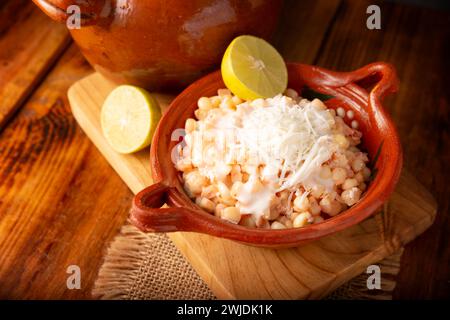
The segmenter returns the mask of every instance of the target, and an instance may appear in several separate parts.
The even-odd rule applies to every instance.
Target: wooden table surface
[[[93,71],[72,42],[64,26],[50,21],[28,0],[2,0],[0,4],[0,299],[88,299],[106,248],[127,219],[132,194],[77,125],[70,111],[66,93],[71,84]],[[338,70],[351,70],[377,60],[390,62],[396,66],[401,82],[400,92],[387,100],[387,106],[398,127],[404,149],[406,167],[433,193],[440,205],[435,223],[428,231],[406,247],[394,297],[398,299],[421,298],[450,298],[450,212],[449,208],[450,118],[450,12],[381,2],[382,29],[371,31],[366,28],[367,8],[374,0],[286,0],[286,5],[274,43],[287,60],[313,64]],[[81,290],[68,290],[66,284],[68,265],[81,266]]]

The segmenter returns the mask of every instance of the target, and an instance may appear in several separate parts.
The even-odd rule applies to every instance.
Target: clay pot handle
[[[134,198],[130,212],[130,222],[144,232],[165,232],[178,231],[183,229],[184,221],[185,217],[183,209],[177,208],[161,208],[166,202],[171,188],[163,183],[159,182],[146,188],[137,194]]]
[[[398,90],[399,82],[394,67],[388,63],[380,62],[376,62],[351,72],[337,72],[331,71],[317,67],[311,68],[310,66],[302,65],[297,69],[292,70],[294,74],[299,70],[303,82],[312,87],[320,88],[326,87],[330,91],[336,90],[353,83],[357,83],[362,87],[368,87],[371,85],[375,85],[369,94],[368,105],[367,115],[376,118],[373,120],[384,122],[381,116],[385,116],[385,112],[382,107],[381,103],[385,96]]]
[[[33,0],[34,3],[51,18],[57,21],[66,23],[65,22],[69,19],[68,8],[73,5],[80,7],[81,13],[81,25],[86,26],[96,24],[101,19],[108,18],[112,13],[113,9],[111,0],[86,0],[82,1],[76,0]]]
[[[160,208],[166,203],[172,202],[171,197],[176,203],[180,201],[181,194],[176,188],[168,186],[161,181],[143,190],[136,195],[133,201],[130,211],[130,222],[144,232],[161,232],[192,231],[206,233],[217,236],[223,236],[234,232],[232,226],[226,224],[219,229],[217,225],[221,223],[213,215],[202,212],[200,208],[190,207],[180,207]]]
[[[358,82],[359,85],[363,87],[374,86],[369,93],[368,109],[369,116],[374,118],[374,120],[381,124],[385,123],[384,118],[387,116],[384,109],[381,104],[386,95],[397,92],[399,87],[399,81],[395,70],[393,66],[387,63],[377,62],[368,65],[350,74],[351,82]]]
[[[381,125],[387,125],[384,120],[387,116],[383,107],[382,106],[382,102],[386,95],[397,92],[399,87],[399,81],[394,67],[388,63],[380,62],[375,62],[349,73],[343,73],[346,83],[344,85],[357,82],[362,87],[369,87],[374,85],[369,94],[368,109],[367,111],[370,117],[373,117],[375,121]]]
[[[365,87],[375,85],[371,91],[370,94],[380,100],[384,98],[387,94],[394,93],[398,91],[399,83],[394,67],[390,64],[383,62],[376,62],[365,66],[353,72],[347,73],[347,82],[357,82],[360,86]]]

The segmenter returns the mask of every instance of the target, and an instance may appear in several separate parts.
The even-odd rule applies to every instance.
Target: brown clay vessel
[[[226,47],[234,37],[244,34],[250,34],[268,39],[275,29],[283,0],[203,0],[199,1],[161,0],[33,0],[45,13],[57,21],[66,22],[75,16],[66,13],[74,13],[72,5],[79,6],[81,13],[81,28],[70,30],[72,36],[86,58],[95,69],[116,82],[132,84],[153,90],[166,90],[182,88],[213,69],[219,64]]]
[[[217,71],[195,82],[180,94],[172,103],[160,122],[152,142],[150,157],[153,178],[156,183],[136,195],[131,212],[131,222],[145,232],[162,232],[187,231],[204,233],[253,245],[274,248],[296,246],[325,236],[355,225],[375,213],[388,198],[393,191],[400,175],[402,164],[402,150],[397,132],[391,119],[382,106],[382,100],[388,94],[395,92],[398,88],[398,81],[394,68],[388,64],[380,62],[371,64],[352,72],[334,72],[318,67],[301,64],[288,63],[289,79],[289,86],[301,92],[308,88],[320,93],[332,96],[326,103],[330,108],[342,107],[347,110],[353,110],[363,135],[363,146],[367,151],[371,160],[376,162],[373,168],[377,173],[359,202],[347,210],[323,222],[296,229],[273,230],[249,228],[229,223],[202,210],[184,192],[180,175],[171,160],[171,152],[179,141],[171,139],[172,133],[178,128],[183,128],[187,118],[192,118],[199,98],[203,96],[214,96],[219,88],[224,88],[221,73]],[[165,203],[169,204],[169,208],[159,208]],[[373,87],[369,92],[363,87]]]

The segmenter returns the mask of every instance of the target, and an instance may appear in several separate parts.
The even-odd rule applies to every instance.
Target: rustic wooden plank
[[[25,299],[90,298],[91,286],[97,275],[106,244],[116,235],[128,216],[129,205],[132,198],[129,190],[79,128],[71,114],[66,93],[71,84],[92,71],[76,48],[71,47],[16,117],[12,120],[0,136],[0,298]],[[82,290],[68,290],[66,286],[66,267],[73,264],[79,265],[82,274]]]
[[[26,0],[2,1],[0,8],[0,131],[7,121],[29,96],[39,82],[65,49],[71,40],[65,26],[53,22],[40,11],[31,1]]]
[[[450,276],[450,247],[449,243],[450,225],[450,187],[447,167],[450,162],[450,93],[449,89],[450,51],[449,43],[450,35],[450,13],[430,10],[418,7],[397,5],[386,2],[379,3],[382,14],[382,29],[373,31],[365,29],[366,9],[373,1],[345,0],[341,5],[334,25],[317,61],[321,66],[343,70],[351,70],[373,61],[380,60],[390,62],[396,66],[401,82],[400,92],[388,100],[387,106],[397,125],[404,150],[405,165],[436,197],[439,204],[439,213],[433,226],[422,236],[407,247],[403,256],[402,266],[394,298],[448,298],[450,294],[449,280]]]
[[[384,210],[386,224],[383,239],[377,219],[373,218],[337,234],[298,248],[277,250],[252,247],[231,241],[195,233],[169,233],[168,235],[210,287],[218,298],[257,299],[281,299],[320,298],[364,271],[366,267],[392,254],[404,244],[410,241],[425,230],[433,222],[436,210],[434,199],[412,176],[405,172],[402,176],[398,188]],[[80,81],[69,89],[69,98],[75,118],[89,137],[131,189],[136,193],[152,183],[147,149],[132,155],[120,155],[111,148],[102,134],[100,126],[100,112],[102,104],[106,97],[116,86],[96,73]],[[168,105],[167,96],[155,95],[164,111]]]
[[[287,61],[307,63],[312,63],[316,57],[319,50],[327,34],[327,30],[331,27],[333,20],[342,0],[325,0],[309,1],[285,0],[284,5],[284,9],[281,16],[279,26],[273,40],[275,46]]]

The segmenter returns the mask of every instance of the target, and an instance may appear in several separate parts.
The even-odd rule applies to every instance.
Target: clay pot
[[[116,82],[133,84],[153,90],[178,89],[185,86],[217,66],[227,46],[235,36],[245,34],[250,34],[268,39],[275,29],[283,0],[200,0],[192,1],[170,0],[87,0],[82,1],[72,0],[33,0],[46,14],[58,21],[65,22],[73,16],[66,13],[74,13],[72,5],[78,4],[81,11],[81,29],[70,29],[72,36],[86,58],[95,69]]]
[[[288,64],[289,80],[289,87],[303,94],[306,89],[334,97],[324,102],[328,107],[335,109],[342,107],[346,110],[353,110],[363,136],[362,141],[371,161],[375,163],[372,171],[377,173],[359,202],[345,211],[320,223],[297,228],[278,230],[249,228],[229,223],[208,213],[195,204],[184,191],[180,174],[171,160],[171,152],[179,142],[171,139],[173,132],[178,128],[183,128],[187,118],[192,118],[200,97],[216,95],[217,89],[225,88],[220,72],[215,72],[195,82],[179,95],[171,104],[159,124],[152,142],[150,155],[152,174],[155,184],[141,191],[134,199],[130,218],[132,223],[145,232],[193,231],[233,240],[252,245],[275,248],[298,246],[355,225],[375,213],[390,196],[399,178],[402,166],[402,151],[398,135],[393,122],[382,106],[382,101],[386,95],[395,92],[398,87],[398,80],[394,69],[391,65],[379,62],[371,64],[352,72],[335,72],[314,66],[299,64]],[[159,208],[165,203],[169,204],[169,208]],[[373,88],[368,92],[365,88]]]

